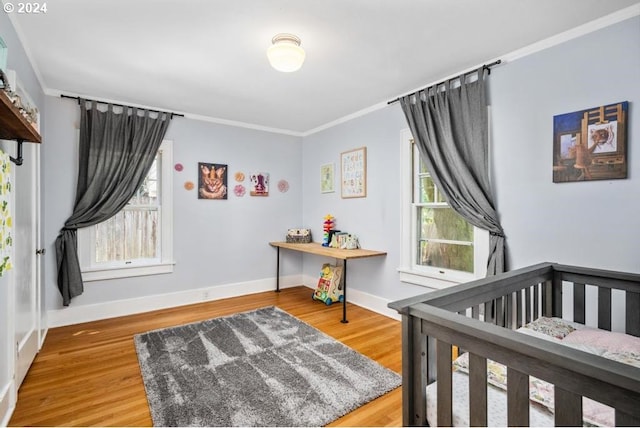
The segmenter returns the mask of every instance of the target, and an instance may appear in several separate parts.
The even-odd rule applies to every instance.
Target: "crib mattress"
[[[452,414],[452,422],[453,426],[470,426],[469,411],[469,378],[465,373],[453,372],[452,377]],[[507,421],[507,396],[506,392],[491,385],[487,387],[487,422],[488,426],[508,426]],[[530,402],[530,426],[554,426],[554,415],[544,407],[536,403]],[[426,387],[427,399],[427,419],[430,426],[438,426],[437,421],[437,384],[435,382]]]
[[[542,317],[516,331],[520,333],[555,342],[640,368],[640,338],[619,333],[590,328],[583,325],[558,318],[548,318]],[[487,373],[489,382],[487,388],[487,425],[492,426],[507,426],[506,367],[487,359]],[[452,422],[454,426],[469,426],[469,398],[468,355],[464,354],[453,362],[454,368],[452,375]],[[553,385],[531,376],[530,381],[530,426],[554,426],[553,403]],[[615,419],[613,408],[583,397],[583,415],[586,426],[613,426]],[[427,387],[427,419],[430,426],[437,426],[437,391],[435,382]]]

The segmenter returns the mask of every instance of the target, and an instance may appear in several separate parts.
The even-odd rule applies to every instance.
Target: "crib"
[[[472,426],[488,426],[488,396],[487,361],[496,362],[506,366],[505,404],[506,424],[510,426],[530,426],[530,379],[540,379],[551,384],[554,402],[551,423],[560,426],[583,426],[583,397],[610,407],[615,426],[640,426],[640,368],[555,342],[523,334],[516,330],[542,317],[556,317],[581,325],[588,319],[594,328],[611,331],[613,319],[619,320],[621,311],[625,314],[622,329],[628,335],[640,337],[640,274],[626,273],[548,263],[535,265],[391,303],[389,307],[402,314],[403,404],[403,426],[453,426],[457,407],[452,399],[456,373],[452,363],[454,353],[468,353],[468,396],[467,423]],[[437,416],[428,421],[427,410],[429,397],[427,389],[435,392]]]

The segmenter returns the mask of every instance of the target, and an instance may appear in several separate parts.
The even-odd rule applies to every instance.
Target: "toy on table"
[[[356,249],[360,248],[359,240],[356,235],[351,234],[344,232],[336,231],[332,235],[329,247],[343,249]]]
[[[316,289],[312,295],[312,299],[321,301],[330,306],[335,301],[343,302],[344,296],[341,281],[342,267],[338,266],[334,266],[328,263],[323,264],[319,280]]]
[[[323,237],[322,246],[326,246],[325,247],[329,246],[330,242],[330,232],[333,228],[335,223],[335,219],[331,214],[327,214],[324,218],[323,229]]]

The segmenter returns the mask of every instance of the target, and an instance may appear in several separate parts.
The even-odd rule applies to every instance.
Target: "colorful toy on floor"
[[[323,302],[327,305],[330,305],[334,302],[342,302],[344,298],[341,280],[342,276],[342,266],[334,266],[328,263],[323,264],[317,287],[312,296],[313,300],[319,300]]]
[[[335,223],[335,219],[331,214],[327,214],[324,218],[323,229],[323,237],[322,246],[326,246],[325,247],[329,246],[330,242],[330,232],[333,228]]]

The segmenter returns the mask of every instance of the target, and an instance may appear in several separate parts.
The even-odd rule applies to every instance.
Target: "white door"
[[[17,345],[16,366],[16,387],[20,386],[39,349],[40,292],[38,281],[38,259],[36,253],[38,242],[39,229],[38,218],[39,209],[38,190],[39,144],[29,143],[23,143],[23,156],[24,160],[22,165],[13,165],[15,172],[15,180],[13,188],[15,196],[14,228],[15,271],[15,341]]]

